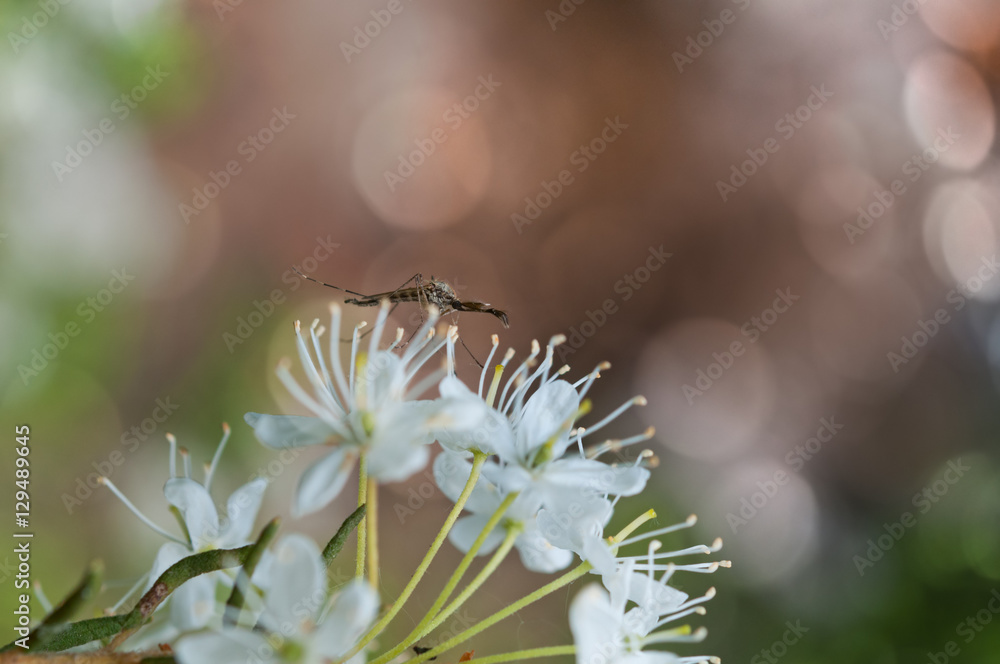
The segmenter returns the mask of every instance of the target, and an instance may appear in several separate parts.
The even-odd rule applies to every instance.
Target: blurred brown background
[[[510,313],[509,332],[488,315],[464,314],[458,324],[471,351],[484,360],[494,332],[524,355],[532,338],[570,337],[560,356],[578,377],[605,358],[613,364],[593,392],[598,415],[640,392],[650,403],[614,425],[621,437],[655,424],[659,465],[646,497],[622,502],[620,519],[654,505],[665,523],[698,512],[697,542],[723,535],[734,569],[681,582],[691,591],[714,583],[721,592],[708,608],[709,643],[694,649],[752,663],[797,620],[812,630],[787,647],[789,662],[921,662],[955,640],[963,662],[993,662],[1000,633],[987,623],[966,642],[959,626],[985,608],[1000,579],[1000,487],[996,459],[1000,205],[995,144],[1000,5],[986,0],[867,2],[459,2],[262,3],[101,0],[69,3],[48,17],[34,1],[8,2],[2,12],[9,47],[2,56],[0,306],[5,421],[30,423],[33,433],[33,512],[38,534],[35,572],[54,596],[66,589],[88,557],[103,556],[124,589],[146,566],[159,542],[104,491],[80,499],[78,481],[118,449],[129,450],[111,478],[153,518],[170,525],[159,490],[166,477],[166,430],[207,461],[224,419],[235,427],[223,482],[230,490],[271,459],[241,420],[243,412],[295,409],[272,373],[278,358],[293,352],[291,320],[323,317],[334,292],[295,279],[291,267],[360,293],[391,290],[415,273],[446,279],[466,298],[488,301]],[[414,530],[414,548],[387,552],[386,594],[401,587],[445,511],[438,494],[402,528]],[[521,647],[564,642],[569,637],[561,599],[526,614],[516,632]],[[482,616],[540,584],[512,560],[478,609]],[[284,513],[302,461],[274,480],[264,514]],[[348,495],[327,513],[296,524],[322,539],[351,508]],[[179,407],[134,446],[125,439],[166,397]],[[917,519],[880,557],[867,553],[906,511]],[[81,330],[44,363],[34,358],[74,321]],[[427,479],[419,476],[383,499],[387,526],[393,504]],[[100,295],[123,267],[134,279],[103,304]],[[396,323],[412,330],[416,311],[400,306]],[[473,379],[479,368],[463,353],[460,372]]]

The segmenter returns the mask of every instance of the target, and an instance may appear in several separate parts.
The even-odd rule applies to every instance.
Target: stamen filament
[[[223,422],[223,435],[213,457],[205,476],[205,487],[206,491],[210,490],[212,480],[214,476],[215,469],[217,468],[223,450],[231,434],[231,429],[228,423]]]
[[[145,524],[159,534],[187,548],[189,543],[172,535],[157,525],[136,508],[134,504],[129,501],[114,484],[111,480],[104,476],[100,476],[97,481],[104,485],[120,500],[125,504],[125,506]]]

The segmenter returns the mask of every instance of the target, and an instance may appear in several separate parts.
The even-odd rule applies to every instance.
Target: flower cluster
[[[568,613],[574,643],[490,656],[476,661],[499,662],[575,654],[578,663],[717,662],[707,656],[678,656],[649,646],[702,640],[706,632],[669,624],[703,610],[714,589],[695,599],[668,584],[676,573],[712,573],[729,562],[683,563],[676,558],[716,553],[722,542],[666,552],[659,538],[694,524],[694,517],[673,526],[640,532],[656,514],[649,509],[617,533],[607,531],[620,499],[643,492],[657,458],[647,449],[631,455],[625,449],[651,439],[652,429],[621,439],[606,439],[603,430],[631,407],[646,404],[636,396],[585,425],[593,409],[587,395],[607,363],[574,381],[566,379],[570,367],[554,367],[554,350],[565,338],[554,336],[544,348],[534,341],[529,355],[515,367],[510,349],[493,365],[499,346],[497,336],[476,385],[468,386],[455,374],[457,327],[439,327],[436,311],[405,343],[402,329],[382,347],[390,308],[384,303],[367,340],[360,325],[353,330],[348,363],[341,361],[341,310],[332,305],[329,331],[317,319],[306,330],[296,322],[295,335],[303,378],[296,379],[288,359],[279,363],[278,377],[309,415],[245,414],[259,442],[275,450],[317,445],[326,450],[301,473],[291,504],[293,517],[320,511],[340,495],[355,472],[358,479],[358,509],[322,551],[308,538],[292,533],[269,547],[276,523],[254,540],[252,530],[266,482],[257,478],[231,495],[223,519],[208,493],[229,429],[201,483],[193,479],[187,454],[179,474],[173,437],[165,498],[180,521],[183,536],[170,535],[137,511],[109,481],[104,482],[149,525],[167,537],[145,582],[147,592],[132,611],[151,611],[169,593],[171,609],[134,637],[124,628],[110,644],[129,638],[129,644],[170,643],[182,664],[223,664],[227,662],[391,662],[412,651],[411,664],[434,658],[539,599],[588,574],[601,579],[578,593]],[[398,596],[383,605],[379,597],[378,489],[381,484],[405,480],[432,463],[435,481],[453,505],[426,555]],[[542,587],[431,649],[417,646],[480,588],[515,548],[525,568],[542,574],[564,573]],[[377,639],[404,606],[446,540],[465,555],[413,631],[396,644],[376,650]],[[330,584],[329,567],[354,527],[358,530],[354,579]],[[460,590],[459,586],[479,555],[491,557]],[[170,585],[186,564],[189,576],[170,594]],[[212,550],[224,555],[210,559],[198,555]],[[625,553],[645,542],[644,552]]]

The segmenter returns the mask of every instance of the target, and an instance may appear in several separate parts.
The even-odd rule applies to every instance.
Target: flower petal
[[[573,560],[573,552],[555,547],[546,540],[537,529],[524,531],[517,539],[515,545],[518,550],[523,565],[528,569],[536,572],[550,574],[566,568]]]
[[[339,657],[352,648],[368,629],[377,617],[379,606],[379,596],[366,581],[356,580],[347,585],[337,597],[331,610],[317,629],[315,645],[321,654],[329,658]]]
[[[352,447],[340,446],[315,462],[305,470],[299,480],[292,509],[293,516],[298,517],[317,511],[331,502],[342,490],[356,461],[357,453]]]
[[[456,502],[468,481],[472,471],[472,464],[456,454],[444,452],[436,456],[433,467],[434,477],[439,488],[452,502]],[[479,480],[474,487],[464,508],[472,513],[484,513],[488,516],[497,509],[502,501],[496,486],[481,476]]]
[[[253,428],[256,436],[261,443],[273,449],[283,449],[322,444],[335,435],[334,430],[320,418],[314,417],[291,415],[270,415],[251,412],[247,412],[244,417],[245,421]]]
[[[188,531],[193,549],[197,551],[214,544],[219,534],[219,524],[218,513],[209,493],[203,485],[189,478],[180,477],[167,480],[164,490],[166,501],[178,509]]]
[[[580,404],[579,395],[570,383],[559,379],[542,386],[529,398],[515,427],[517,452],[525,460],[530,460],[538,448],[556,435],[578,411]]]
[[[272,571],[272,583],[265,600],[265,618],[288,636],[289,625],[293,629],[314,618],[326,601],[326,588],[325,569],[318,546],[310,538],[297,534],[284,536],[275,549]]]
[[[569,621],[576,648],[576,660],[578,664],[589,664],[593,662],[617,662],[625,646],[620,631],[623,616],[614,610],[607,592],[597,584],[591,584],[582,589],[573,599],[569,612]]]
[[[465,553],[469,551],[490,518],[490,514],[475,514],[460,518],[455,523],[449,534],[449,539],[456,548]],[[504,535],[500,528],[494,528],[485,540],[477,555],[481,556],[492,552],[503,541]]]
[[[196,630],[206,626],[216,613],[216,601],[215,597],[216,587],[223,575],[213,573],[195,577],[185,582],[175,591],[170,595],[170,615],[171,621],[181,632]]]
[[[263,478],[257,478],[238,488],[229,498],[227,502],[227,511],[228,521],[222,531],[219,544],[220,548],[235,548],[249,543],[254,523],[260,508],[264,492],[267,486],[267,480]]]
[[[146,584],[146,591],[152,586],[162,573],[174,564],[192,553],[187,547],[175,542],[167,542],[160,547],[155,558],[149,577]]]
[[[263,662],[273,662],[278,661],[275,650],[269,646],[263,635],[245,630],[226,629],[219,632],[206,632],[183,637],[173,647],[177,659],[180,664],[245,664],[250,661]]]
[[[602,535],[604,527],[612,515],[613,508],[610,502],[602,498],[580,492],[561,494],[550,492],[547,496],[545,507],[538,512],[537,523],[543,536],[556,547],[573,551],[582,556],[585,542],[590,538]]]
[[[596,494],[606,494],[630,496],[640,493],[645,486],[650,474],[647,469],[634,466],[612,466],[593,459],[570,458],[552,461],[547,467],[544,475],[546,482],[562,486],[580,488]]]

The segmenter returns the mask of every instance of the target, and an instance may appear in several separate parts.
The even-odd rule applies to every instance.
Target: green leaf
[[[332,564],[344,546],[349,535],[358,525],[364,517],[366,509],[366,505],[362,504],[345,520],[336,533],[326,546],[322,553],[324,561],[328,567]]]
[[[246,559],[233,585],[233,590],[227,602],[226,618],[232,623],[238,622],[240,612],[245,604],[246,598],[243,593],[243,588],[249,588],[254,571],[263,554],[277,533],[280,521],[278,518],[274,518],[265,526]],[[232,609],[231,618],[229,609]]]

